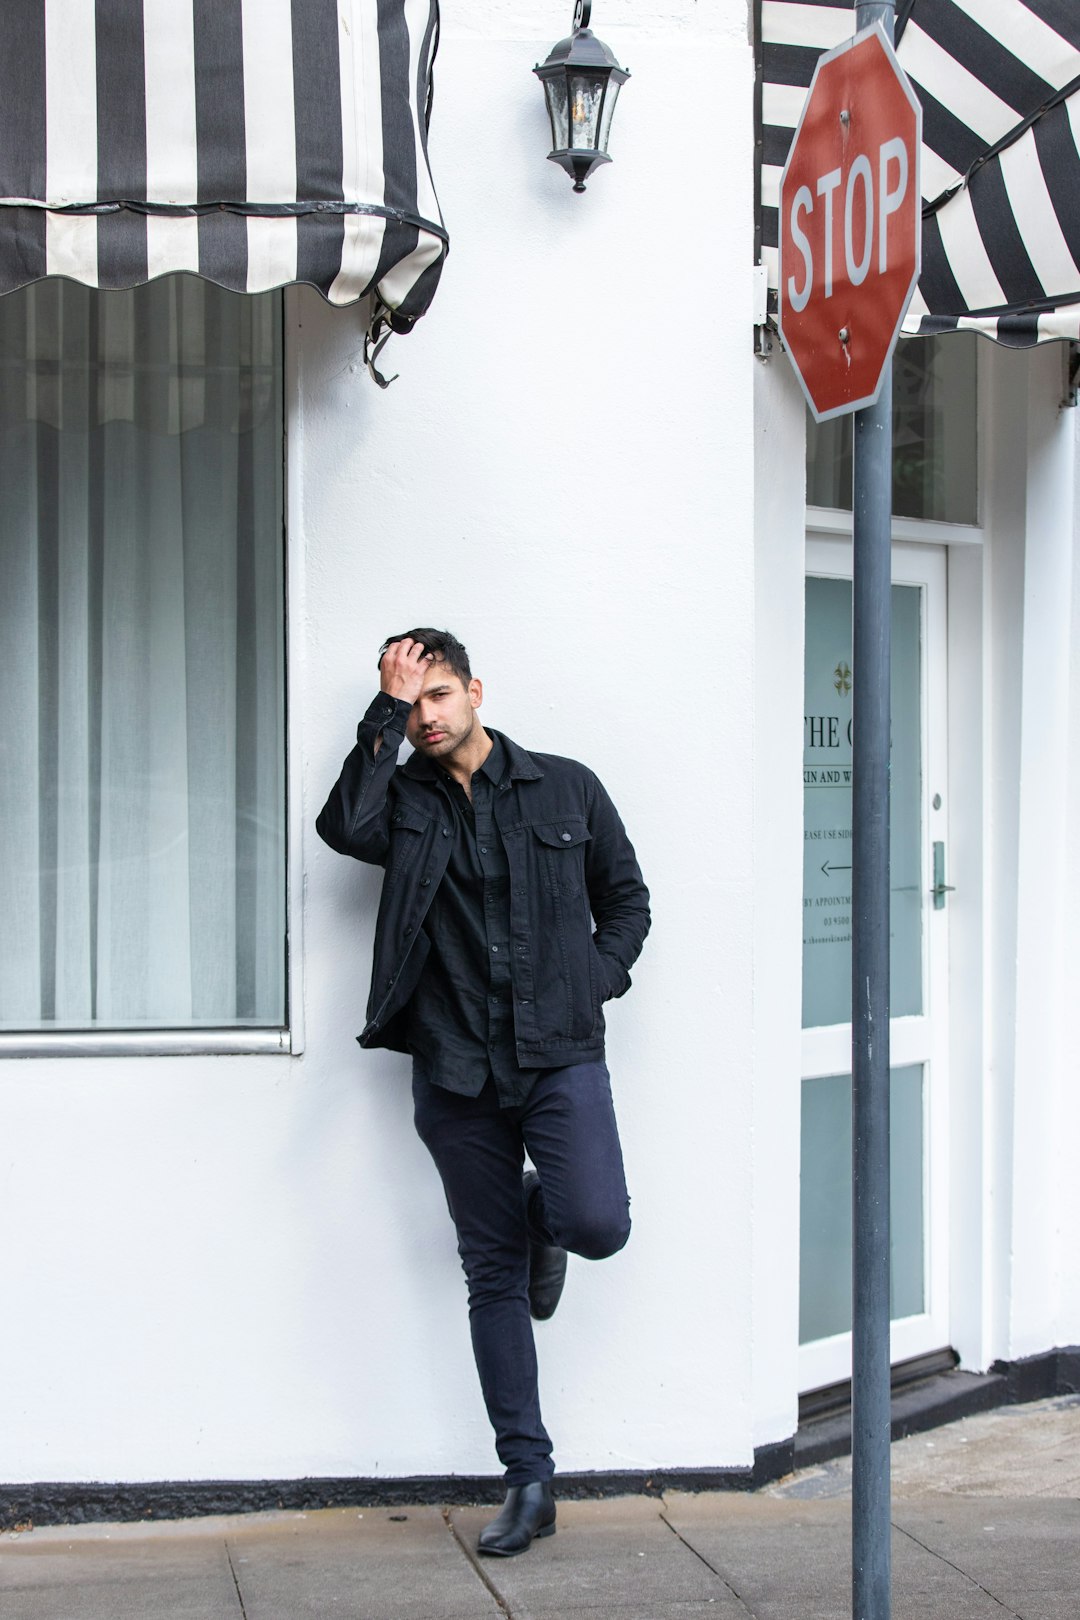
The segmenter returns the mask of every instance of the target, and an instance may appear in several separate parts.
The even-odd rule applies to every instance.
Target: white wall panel
[[[358,1050],[379,876],[322,847],[312,824],[376,683],[375,652],[385,634],[421,620],[447,624],[467,642],[488,691],[483,716],[527,745],[583,757],[606,782],[630,829],[655,898],[655,924],[630,995],[611,1009],[609,1054],[633,1200],[634,1232],[626,1252],[599,1267],[575,1261],[559,1316],[538,1330],[545,1411],[563,1469],[747,1465],[752,1459],[750,1352],[753,1180],[753,371],[749,319],[752,248],[751,62],[744,9],[611,2],[597,26],[633,69],[612,130],[613,163],[579,197],[546,157],[549,130],[532,65],[569,26],[571,8],[491,8],[474,0],[458,9],[439,56],[432,160],[454,245],[437,302],[419,329],[383,357],[402,378],[384,395],[364,375],[357,312],[332,310],[307,288],[289,298],[294,389],[289,475],[293,533],[292,746],[300,751],[303,806],[293,851],[304,867],[304,1055],[8,1061],[0,1066],[5,1158],[0,1214],[10,1238],[0,1375],[11,1392],[1,1476],[8,1480],[223,1478],[498,1471],[469,1350],[464,1286],[440,1186],[411,1125],[407,1060]]]

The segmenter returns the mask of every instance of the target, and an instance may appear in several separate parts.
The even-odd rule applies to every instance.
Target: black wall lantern
[[[610,48],[594,36],[588,27],[592,0],[577,0],[572,35],[554,46],[543,65],[534,69],[544,88],[552,131],[553,149],[548,158],[562,167],[572,179],[574,192],[584,192],[586,179],[598,165],[611,161],[606,150],[618,91],[630,74],[620,66]]]

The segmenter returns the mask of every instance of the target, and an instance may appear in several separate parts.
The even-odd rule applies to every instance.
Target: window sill
[[[0,1032],[0,1058],[241,1055],[270,1053],[295,1055],[291,1030],[283,1028],[240,1027],[172,1030]]]
[[[894,541],[955,545],[978,545],[983,543],[983,530],[980,526],[910,518],[893,514],[890,533]],[[838,536],[850,538],[853,532],[853,516],[851,511],[808,505],[806,509],[806,528],[809,533],[826,536]]]

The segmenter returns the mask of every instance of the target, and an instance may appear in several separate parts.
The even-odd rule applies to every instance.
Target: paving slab
[[[1080,1398],[1069,1396],[973,1416],[928,1435],[912,1436],[892,1447],[893,1499],[930,1492],[1015,1498],[1031,1495],[1076,1496],[1080,1465]]]
[[[505,1620],[496,1602],[449,1529],[443,1510],[435,1507],[415,1506],[400,1509],[328,1510],[271,1518],[260,1516],[232,1530],[227,1541],[246,1620],[322,1620],[331,1615],[366,1620]]]
[[[1027,1620],[1075,1620],[1080,1611],[1080,1501],[1031,1497],[1018,1500],[953,1497],[896,1503],[893,1511],[896,1527],[942,1559],[958,1567],[998,1600],[1007,1614]]]
[[[666,1517],[686,1543],[713,1567],[744,1604],[744,1614],[762,1620],[851,1620],[851,1502],[842,1500],[807,1501],[766,1497],[707,1494],[693,1496],[670,1493],[664,1497]],[[1000,1603],[962,1569],[955,1567],[918,1540],[897,1530],[892,1539],[894,1620],[926,1620],[926,1616],[962,1620],[1007,1620]]]
[[[557,1534],[534,1543],[525,1555],[509,1559],[483,1558],[481,1566],[513,1620],[561,1620],[583,1614],[608,1620],[689,1620],[708,1615],[718,1620],[746,1620],[746,1610],[718,1576],[678,1538],[664,1520],[658,1499],[640,1497],[608,1500],[558,1503]],[[451,1521],[464,1544],[473,1549],[481,1527],[491,1519],[493,1509],[454,1509]]]
[[[3,1537],[0,1543],[0,1610],[5,1620],[146,1620],[150,1616],[168,1616],[170,1620],[243,1620],[225,1541],[211,1538],[177,1539],[171,1526],[155,1526],[152,1534],[138,1533],[143,1527],[116,1527],[104,1532],[96,1526],[91,1534],[67,1528]]]

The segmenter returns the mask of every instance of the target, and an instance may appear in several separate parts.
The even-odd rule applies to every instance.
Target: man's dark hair
[[[393,643],[408,639],[420,642],[436,661],[443,663],[461,680],[463,686],[468,687],[472,677],[468,654],[463,644],[448,631],[442,631],[427,627],[418,627],[388,637],[380,650],[378,662],[381,666],[382,656]]]

